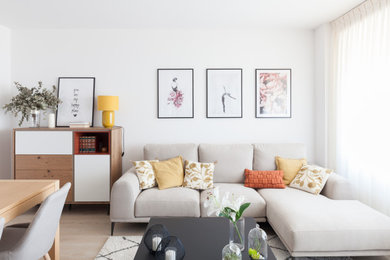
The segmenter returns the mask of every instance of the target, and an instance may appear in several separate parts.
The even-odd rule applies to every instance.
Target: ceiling
[[[363,2],[365,0],[0,0],[0,24],[13,29],[30,28],[89,28],[93,29],[148,28],[219,29],[225,29],[234,28],[239,29],[251,27],[257,28],[273,27],[312,29],[336,18]]]

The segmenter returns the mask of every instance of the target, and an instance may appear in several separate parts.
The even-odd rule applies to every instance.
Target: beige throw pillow
[[[275,157],[275,161],[277,168],[277,170],[283,171],[284,173],[283,177],[283,181],[285,185],[289,185],[303,165],[307,165],[306,159],[302,158],[303,159],[296,159],[282,158],[278,156]]]
[[[298,189],[312,193],[317,195],[321,192],[333,170],[328,169],[324,168],[314,165],[304,165],[299,171],[298,173],[290,184],[290,187]]]
[[[202,190],[213,188],[213,176],[215,167],[215,163],[202,163],[190,161],[185,160],[185,175],[183,185],[183,187]]]
[[[155,175],[153,169],[153,168],[150,162],[158,162],[158,160],[145,160],[143,161],[133,161],[138,178],[139,179],[140,189],[146,189],[154,187],[158,186],[157,185]]]
[[[181,186],[183,185],[184,174],[182,156],[177,156],[179,157],[172,158],[168,160],[156,162],[151,162],[158,186],[159,189],[164,189]]]

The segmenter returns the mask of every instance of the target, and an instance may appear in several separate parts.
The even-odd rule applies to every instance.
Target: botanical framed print
[[[157,69],[157,77],[158,105],[157,103],[158,111],[158,118],[194,118],[194,88],[193,69]]]
[[[291,118],[291,69],[255,69],[256,81],[256,118]]]
[[[206,88],[207,98],[206,96],[207,102],[206,107],[207,113],[207,118],[242,118],[242,69],[207,69],[206,72],[207,90]]]
[[[94,108],[95,82],[95,77],[60,77],[58,80],[58,96],[62,103],[58,105],[56,120],[56,126],[62,127],[69,126],[70,123],[77,122],[89,122],[90,126],[93,126]]]

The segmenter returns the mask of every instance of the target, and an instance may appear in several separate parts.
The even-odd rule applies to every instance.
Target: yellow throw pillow
[[[307,163],[306,159],[290,159],[282,158],[276,155],[275,159],[277,170],[280,170],[284,172],[283,179],[283,181],[285,185],[289,185],[294,178],[302,167],[302,166],[307,164]]]
[[[182,186],[183,184],[184,174],[182,156],[177,156],[179,157],[172,158],[168,160],[156,162],[150,162],[153,168],[158,186],[159,189],[165,189],[173,187]]]
[[[183,186],[189,188],[202,190],[209,189],[213,188],[213,176],[215,167],[215,163],[204,163],[189,161],[185,160],[185,174]]]

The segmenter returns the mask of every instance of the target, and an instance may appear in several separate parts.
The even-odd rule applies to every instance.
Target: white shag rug
[[[139,245],[142,239],[142,236],[110,236],[107,240],[103,247],[99,253],[94,260],[130,260],[134,259],[136,253]],[[284,260],[290,257],[289,253],[280,240],[276,235],[270,235],[268,238],[268,243],[271,248],[273,253],[278,260]]]

